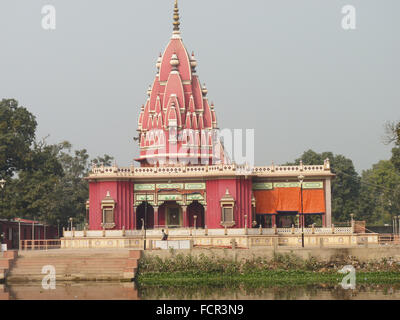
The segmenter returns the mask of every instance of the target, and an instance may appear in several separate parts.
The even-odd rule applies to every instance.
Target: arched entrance
[[[188,220],[189,227],[203,228],[205,227],[204,206],[197,201],[193,201],[187,208]],[[195,219],[196,221],[196,227],[195,224]],[[196,220],[195,218],[196,215]]]
[[[183,226],[183,211],[181,207],[177,202],[173,201],[165,201],[159,208],[159,224],[162,226],[168,226],[168,228],[179,228]]]
[[[144,202],[136,208],[136,227],[138,230],[142,229],[143,221],[145,221],[145,228],[148,229],[154,229],[154,209],[149,203],[145,202]]]

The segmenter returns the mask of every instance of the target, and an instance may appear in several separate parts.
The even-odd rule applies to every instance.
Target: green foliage
[[[0,105],[0,176],[7,179],[6,187],[3,191],[0,200],[0,218],[13,218],[17,217],[35,219],[48,223],[66,225],[69,217],[74,217],[76,223],[84,222],[86,214],[85,204],[89,197],[88,184],[83,178],[88,174],[90,167],[89,155],[85,149],[73,151],[70,143],[66,141],[53,145],[47,145],[45,141],[35,142],[35,134],[36,124],[35,117],[23,107],[18,107],[18,103],[14,100],[1,100]],[[106,155],[90,160],[94,163],[110,165],[113,157]]]
[[[12,177],[15,172],[26,167],[25,157],[34,141],[37,123],[35,118],[26,108],[19,106],[17,101],[13,99],[4,99],[0,101],[0,176],[6,179]]]
[[[16,178],[10,180],[5,190],[1,210],[3,217],[10,218],[18,217],[27,218],[34,218],[46,221],[50,221],[52,216],[57,210],[57,205],[54,190],[57,185],[64,174],[62,166],[58,161],[56,151],[53,147],[34,143],[33,148],[28,151],[25,158],[26,166],[25,170],[19,170]]]
[[[391,159],[390,159],[395,168],[397,173],[400,174],[400,147],[396,147],[392,149],[392,155]]]
[[[385,223],[391,223],[393,216],[397,216],[400,212],[400,176],[396,171],[394,164],[388,160],[382,160],[374,165],[372,169],[367,170],[362,172],[362,185],[360,197],[360,207],[358,217],[365,220],[371,224],[381,225]]]
[[[163,259],[158,256],[146,256],[140,259],[137,279],[140,285],[151,286],[173,286],[177,287],[209,285],[218,287],[230,285],[234,286],[244,284],[253,286],[268,285],[284,285],[340,282],[343,276],[337,272],[345,265],[352,265],[357,271],[357,282],[400,282],[400,265],[397,258],[384,258],[379,260],[361,261],[352,256],[341,255],[333,257],[327,261],[319,260],[313,256],[303,259],[293,253],[275,253],[271,260],[266,257],[256,257],[244,258],[236,262],[234,258],[224,258],[201,254],[197,256],[178,254]]]

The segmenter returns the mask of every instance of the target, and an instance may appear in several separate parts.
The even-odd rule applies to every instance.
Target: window
[[[226,192],[224,196],[220,199],[221,211],[221,225],[225,227],[233,227],[235,224],[234,214],[235,200],[231,194],[230,195],[229,189],[226,189]]]
[[[115,202],[111,196],[110,197],[110,193],[108,190],[106,197],[102,200],[101,204],[102,212],[102,227],[106,229],[112,229],[115,227],[114,214]]]
[[[114,222],[114,210],[110,208],[111,209],[104,209],[104,218],[103,222],[107,224],[115,223]]]
[[[233,207],[224,207],[223,210],[223,221],[226,222],[232,222],[234,221],[233,216]]]

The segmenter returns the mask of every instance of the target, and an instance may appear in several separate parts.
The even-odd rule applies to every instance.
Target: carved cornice
[[[220,177],[232,177],[236,176],[255,177],[262,177],[279,178],[286,177],[297,178],[299,174],[310,177],[332,178],[334,175],[330,170],[329,162],[326,162],[325,165],[310,165],[288,166],[259,166],[251,167],[243,165],[229,164],[195,166],[178,166],[142,167],[124,167],[110,166],[112,167],[96,166],[92,167],[90,174],[86,179],[90,180],[125,179],[147,179],[169,177],[178,177],[182,178],[201,177],[205,178]]]

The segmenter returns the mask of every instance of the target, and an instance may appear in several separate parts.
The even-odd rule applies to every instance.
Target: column
[[[137,207],[135,206],[133,206],[133,213],[132,211],[133,215],[133,220],[132,227],[133,225],[133,230],[136,230],[137,226],[136,225],[136,219],[137,221],[136,217],[136,213]]]
[[[189,206],[184,205],[182,206],[180,207],[182,207],[183,219],[183,227],[185,228],[189,227],[188,216],[187,211],[187,207]]]
[[[271,222],[272,226],[271,226],[273,229],[274,225],[276,225],[276,216],[274,213],[271,218]]]
[[[325,180],[325,205],[326,209],[325,216],[324,227],[331,227],[332,220],[331,215],[332,215],[331,204],[331,179],[330,177]]]
[[[206,205],[202,206],[204,207],[204,221],[205,229],[209,228],[208,227],[208,220],[207,211],[207,207]]]
[[[157,206],[155,206],[153,207],[154,211],[154,226],[155,230],[157,228],[159,228],[159,216],[158,211],[159,207]]]

